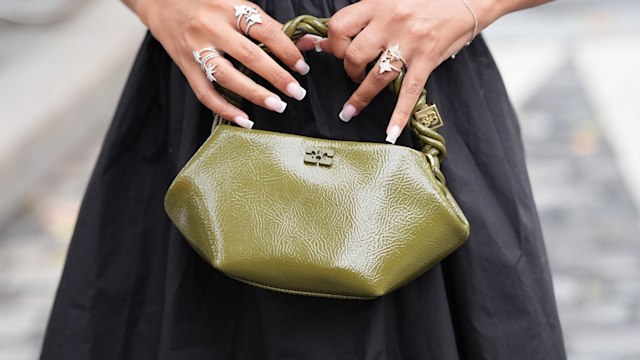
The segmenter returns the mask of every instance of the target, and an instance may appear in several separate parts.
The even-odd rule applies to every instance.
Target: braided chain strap
[[[443,123],[435,104],[428,104],[426,98],[426,90],[423,89],[413,109],[409,122],[412,130],[419,140],[422,151],[426,156],[437,179],[444,185],[446,180],[440,170],[440,164],[444,159],[446,152],[445,139],[436,131]],[[312,34],[326,38],[328,29],[327,25],[329,18],[318,18],[308,15],[301,15],[283,24],[283,30],[294,42],[306,34]],[[216,85],[224,97],[235,106],[240,107],[242,102],[242,97],[228,90]],[[398,95],[405,75],[404,67],[395,80],[388,85]],[[214,121],[213,128],[222,123],[230,123],[214,113]],[[252,71],[241,64],[237,68],[248,76],[252,75]],[[271,55],[271,51],[263,44],[258,45],[265,51]]]

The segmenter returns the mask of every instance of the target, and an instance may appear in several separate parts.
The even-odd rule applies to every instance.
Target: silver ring
[[[215,58],[223,57],[224,52],[217,50],[215,47],[211,46],[210,47],[206,47],[200,50],[194,50],[193,53],[195,61],[199,64],[201,68],[205,73],[208,80],[214,82],[218,82],[214,75],[217,64],[208,64],[208,61]],[[206,53],[206,55],[202,56]]]
[[[399,50],[399,44],[395,45],[390,47],[385,50],[382,54],[379,59],[380,70],[380,74],[389,71],[394,70],[400,72],[401,69],[391,64],[392,61],[400,60],[405,67],[406,63]]]
[[[205,73],[209,81],[216,82],[217,82],[217,80],[214,75],[215,73],[215,69],[217,66],[217,64],[208,64],[208,61],[214,58],[221,57],[219,54],[208,54],[203,58],[202,62],[201,67]]]
[[[199,64],[202,65],[202,54],[209,52],[213,54],[217,54],[216,58],[217,57],[220,57],[225,53],[221,51],[212,46],[208,46],[210,47],[206,47],[199,50],[194,50],[193,53],[195,61]]]
[[[246,26],[244,30],[245,35],[248,35],[249,29],[251,26],[257,23],[262,23],[261,15],[259,11],[255,8],[243,5],[234,5],[235,15],[237,19],[237,26],[239,30],[242,30],[240,24],[242,18],[245,17]]]

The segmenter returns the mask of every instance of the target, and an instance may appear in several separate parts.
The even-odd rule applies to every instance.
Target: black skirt
[[[453,60],[447,60],[432,73],[427,84],[428,99],[438,105],[446,125],[440,129],[447,141],[448,153],[443,168],[447,183],[470,222],[471,236],[463,247],[408,285],[375,300],[342,300],[291,295],[258,288],[231,279],[201,260],[177,231],[164,212],[163,197],[175,175],[209,135],[212,113],[199,103],[183,75],[158,42],[148,33],[132,70],[85,194],[43,345],[42,359],[165,359],[169,360],[224,359],[337,359],[363,360],[454,359],[565,359],[565,353],[542,234],[528,178],[518,123],[493,59],[480,36]],[[378,142],[384,142],[386,127],[397,98],[387,90],[348,124],[339,120],[337,115],[357,85],[346,76],[341,61],[328,54],[311,52],[305,54],[312,71],[306,76],[296,76],[309,95],[301,102],[280,95],[290,105],[282,115],[246,103],[243,107],[257,128],[324,138]],[[327,18],[349,2],[344,0],[279,1],[256,1],[281,23],[303,13]],[[405,129],[396,143],[417,148],[417,140]]]

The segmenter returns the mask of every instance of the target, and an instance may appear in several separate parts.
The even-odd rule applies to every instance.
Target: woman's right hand
[[[244,112],[226,101],[216,90],[194,58],[193,51],[212,46],[229,55],[269,82],[276,88],[293,98],[300,100],[305,96],[306,92],[289,72],[283,68],[244,34],[246,24],[244,16],[241,23],[241,30],[237,28],[234,5],[243,5],[255,8],[260,12],[262,23],[256,23],[249,28],[248,36],[268,46],[275,56],[292,69],[303,75],[309,71],[309,67],[297,47],[281,29],[281,24],[272,18],[256,5],[242,0],[194,0],[190,1],[176,0],[142,0],[133,7],[130,1],[124,0],[134,10],[182,71],[200,102],[225,119],[247,128],[251,128],[253,123]],[[277,95],[261,86],[233,67],[230,61],[221,56],[208,61],[208,64],[217,64],[214,75],[218,84],[236,93],[251,102],[276,112],[283,112],[287,104]]]

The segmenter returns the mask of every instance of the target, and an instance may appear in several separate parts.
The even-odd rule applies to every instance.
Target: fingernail
[[[265,99],[265,103],[266,107],[273,111],[275,111],[279,113],[283,113],[287,106],[287,103],[283,101],[276,97],[268,97]]]
[[[349,122],[352,118],[356,112],[356,108],[350,104],[346,104],[340,112],[339,114],[339,118],[344,122]]]
[[[254,122],[245,117],[241,116],[236,116],[234,119],[235,123],[245,128],[250,129],[253,127],[254,123]]]
[[[295,70],[302,75],[306,75],[309,72],[310,68],[309,66],[304,60],[300,59],[294,65]]]
[[[390,130],[385,140],[386,141],[392,144],[396,144],[395,143],[400,134],[401,130],[399,126],[397,125],[393,125],[393,126]]]
[[[287,85],[286,89],[288,94],[292,97],[299,101],[303,99],[304,98],[306,94],[306,90],[303,88],[298,84],[294,82],[292,82]]]
[[[326,38],[319,37],[318,39],[314,41],[314,45],[316,53],[317,52],[321,52],[323,51],[321,47],[320,42]]]

